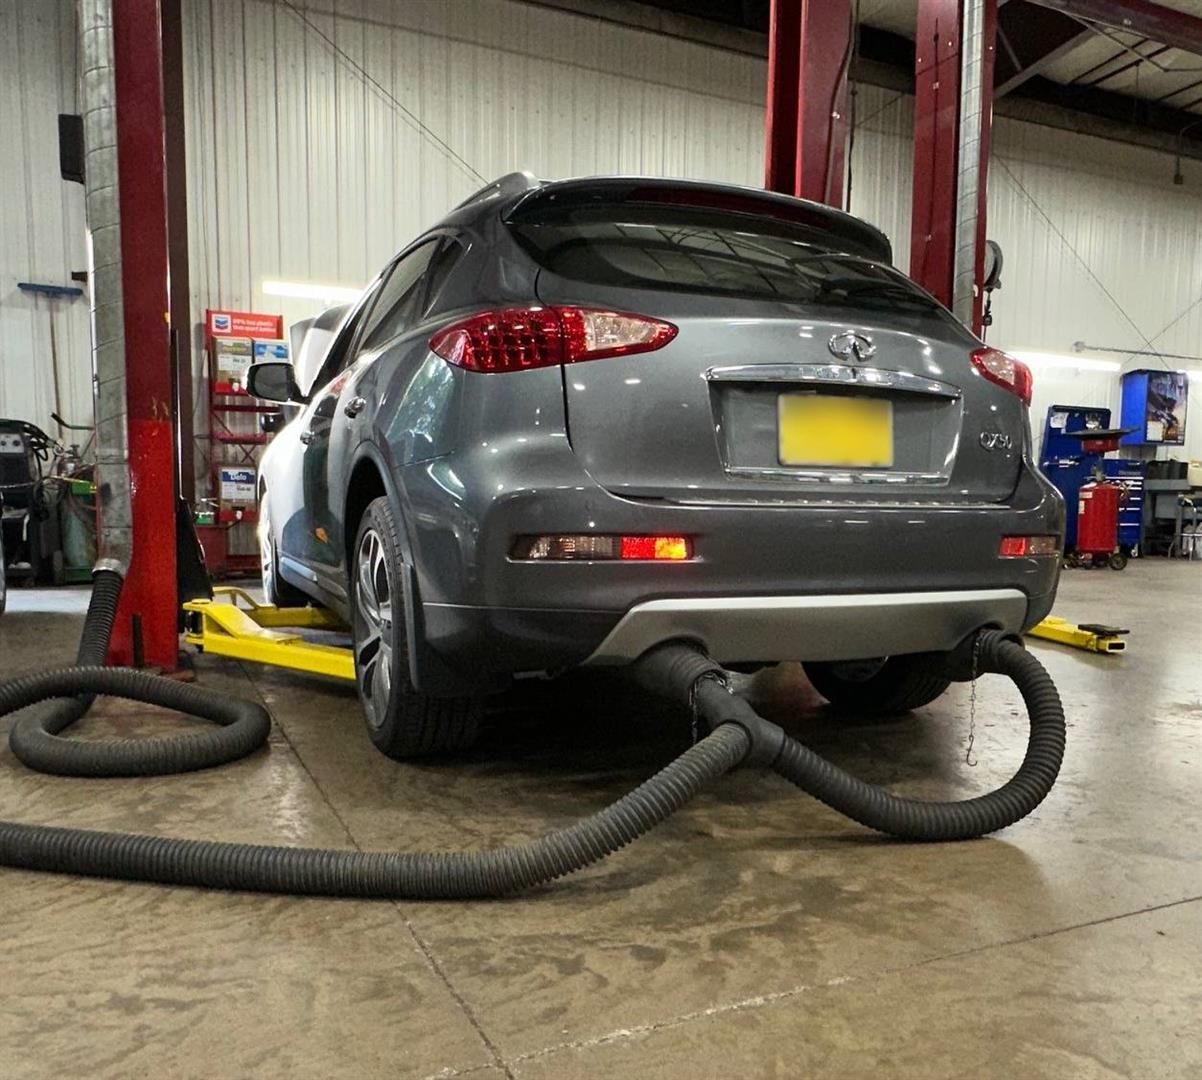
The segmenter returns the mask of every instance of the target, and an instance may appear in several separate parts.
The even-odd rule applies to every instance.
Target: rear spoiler
[[[524,192],[502,215],[506,222],[519,223],[547,209],[581,207],[596,203],[664,204],[764,217],[800,225],[819,231],[837,240],[841,250],[887,264],[892,264],[892,248],[888,237],[877,228],[844,212],[822,204],[749,187],[683,180],[648,178],[585,178],[543,183]]]

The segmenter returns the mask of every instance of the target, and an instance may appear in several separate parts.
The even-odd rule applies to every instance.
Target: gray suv
[[[481,191],[399,253],[343,317],[309,393],[300,393],[287,364],[255,365],[249,387],[291,416],[262,460],[260,526],[265,591],[276,603],[320,602],[351,622],[360,695],[373,742],[397,758],[464,747],[475,737],[483,698],[517,676],[627,663],[663,639],[692,638],[727,665],[802,660],[814,685],[836,705],[892,711],[922,706],[947,688],[916,654],[948,650],[980,626],[1020,633],[1049,612],[1057,583],[1065,506],[1030,460],[1030,370],[974,337],[931,297],[892,267],[889,241],[880,231],[838,210],[754,189],[662,179],[596,178],[544,182],[515,173]]]

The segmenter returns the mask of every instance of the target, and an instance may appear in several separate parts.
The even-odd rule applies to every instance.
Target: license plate
[[[857,468],[891,468],[894,459],[892,402],[881,398],[798,393],[780,395],[778,399],[778,454],[781,465]]]

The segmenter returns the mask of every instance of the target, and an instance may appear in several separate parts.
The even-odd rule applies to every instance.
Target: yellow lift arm
[[[1089,651],[1107,654],[1124,652],[1127,647],[1121,636],[1130,632],[1126,629],[1099,624],[1073,624],[1062,618],[1049,616],[1028,631],[1028,635],[1056,642]]]
[[[186,614],[185,640],[204,652],[351,681],[355,679],[353,655],[349,648],[309,642],[297,633],[283,632],[289,629],[309,629],[345,631],[347,627],[331,612],[317,607],[281,608],[259,603],[244,590],[231,587],[217,587],[212,600],[199,599],[186,602],[183,607]]]

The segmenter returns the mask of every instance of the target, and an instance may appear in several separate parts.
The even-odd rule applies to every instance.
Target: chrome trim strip
[[[870,367],[855,367],[833,364],[778,364],[744,365],[710,368],[704,375],[709,382],[803,383],[844,387],[880,388],[956,400],[963,396],[960,388],[928,377],[907,372]]]
[[[932,472],[914,473],[876,471],[844,472],[833,473],[798,467],[746,466],[725,466],[725,472],[730,476],[754,479],[775,479],[844,485],[913,485],[946,486],[950,479],[950,474]]]
[[[718,662],[808,660],[843,660],[951,649],[980,626],[993,625],[1007,632],[1020,632],[1027,614],[1028,598],[1017,588],[896,593],[661,599],[635,605],[619,622],[585,663],[593,665],[629,664],[648,649],[667,640],[685,639],[699,642]]]

